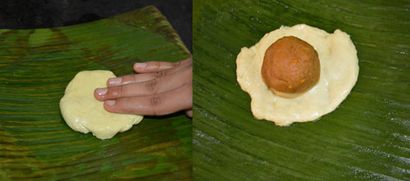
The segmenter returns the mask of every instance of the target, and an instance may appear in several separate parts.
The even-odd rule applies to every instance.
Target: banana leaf
[[[146,117],[142,122],[126,132],[117,134],[114,138],[102,141],[91,135],[75,132],[68,127],[61,116],[59,108],[59,100],[63,95],[66,86],[78,71],[99,69],[112,70],[117,76],[132,73],[132,66],[134,62],[154,60],[175,61],[189,57],[189,53],[174,30],[163,15],[154,7],[150,6],[110,18],[83,24],[56,28],[15,30],[5,29],[0,30],[0,180],[58,180],[63,179],[86,180],[140,179],[149,180],[190,180],[192,175],[191,144],[192,122],[182,113],[160,118]]]
[[[385,180],[410,180],[410,33],[410,2],[402,0],[390,1],[379,0],[373,1],[350,1],[328,0],[309,1],[293,0],[196,0],[193,8],[194,96],[193,151],[193,177],[199,180]],[[279,127],[268,121],[255,119],[250,112],[250,98],[247,93],[241,90],[236,80],[236,57],[242,47],[251,47],[266,33],[285,25],[290,26],[303,23],[317,27],[331,33],[337,28],[349,33],[358,51],[360,71],[358,81],[351,93],[338,109],[314,122],[293,124],[288,127]]]

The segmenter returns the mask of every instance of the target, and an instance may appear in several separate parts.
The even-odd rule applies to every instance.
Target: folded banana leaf
[[[410,180],[410,36],[410,2],[405,0],[389,1],[350,1],[328,0],[309,1],[295,0],[199,0],[194,3],[193,14],[194,40],[193,44],[194,58],[194,105],[193,146],[194,178],[201,180],[388,180]],[[236,57],[242,47],[249,47],[258,42],[264,34],[285,25],[290,26],[303,23],[317,27],[332,33],[337,28],[349,33],[358,51],[360,70],[358,82],[346,100],[333,112],[314,122],[293,124],[288,127],[278,127],[271,122],[255,119],[250,110],[250,98],[247,93],[241,90],[236,80]]]
[[[190,180],[192,163],[191,134],[192,122],[183,113],[159,118],[147,117],[139,124],[126,132],[118,134],[112,139],[102,141],[89,134],[84,134],[73,131],[65,123],[59,111],[59,100],[63,96],[66,85],[78,71],[99,69],[112,70],[117,76],[132,73],[132,66],[134,62],[154,60],[175,61],[189,57],[189,53],[174,30],[164,17],[156,8],[151,6],[113,17],[89,23],[57,28],[16,30],[6,29],[0,30],[0,180],[55,180],[66,179],[89,180],[133,179],[156,180]]]

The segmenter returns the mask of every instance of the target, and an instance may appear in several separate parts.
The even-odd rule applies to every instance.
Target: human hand
[[[137,74],[126,75],[121,77],[112,78],[107,81],[107,88],[98,88],[93,92],[96,99],[100,101],[104,101],[104,108],[109,112],[133,114],[159,116],[169,114],[180,111],[185,110],[187,115],[192,117],[192,58],[174,63],[168,62],[157,62],[135,63],[133,68]]]

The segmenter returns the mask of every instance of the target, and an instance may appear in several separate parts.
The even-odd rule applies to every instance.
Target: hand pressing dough
[[[113,113],[106,111],[103,106],[103,102],[98,101],[94,96],[94,89],[101,87],[106,87],[106,82],[109,78],[116,77],[111,71],[97,70],[92,71],[82,71],[78,73],[68,85],[65,91],[65,94],[60,101],[60,110],[66,122],[73,130],[84,133],[92,132],[94,136],[100,139],[110,139],[119,132],[124,132],[131,128],[134,124],[138,124],[143,118],[144,116]]]

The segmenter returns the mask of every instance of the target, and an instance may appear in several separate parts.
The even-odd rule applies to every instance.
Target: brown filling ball
[[[315,50],[310,44],[294,36],[286,36],[279,39],[275,42],[266,50],[261,72],[264,81],[269,88],[276,94],[286,97],[294,97],[292,96],[306,91],[313,87],[318,82],[320,75],[320,63],[317,52]]]

